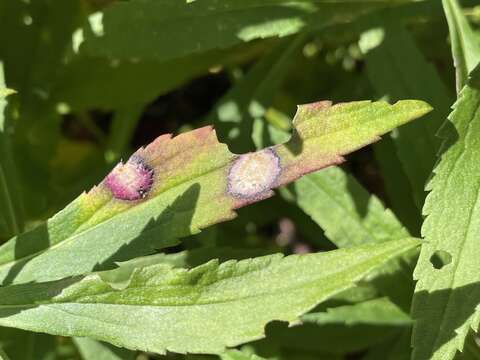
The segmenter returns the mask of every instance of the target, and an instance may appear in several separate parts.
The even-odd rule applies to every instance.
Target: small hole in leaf
[[[445,266],[451,263],[452,259],[452,256],[448,252],[441,250],[436,250],[432,256],[431,255],[430,261],[435,269],[441,269]]]

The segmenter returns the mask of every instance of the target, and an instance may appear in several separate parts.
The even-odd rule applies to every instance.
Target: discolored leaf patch
[[[177,136],[163,135],[147,146],[138,150],[127,162],[117,165],[98,186],[83,194],[41,227],[12,239],[0,248],[0,278],[4,283],[53,280],[68,276],[114,267],[116,262],[151,253],[156,249],[176,244],[179,238],[197,233],[204,227],[236,217],[235,209],[271,196],[272,189],[296,180],[303,175],[343,161],[343,155],[378,140],[380,135],[430,111],[430,106],[422,101],[405,100],[392,105],[382,102],[361,101],[334,105],[324,102],[300,106],[294,119],[294,133],[289,141],[257,152],[241,155],[232,154],[225,144],[219,143],[212,127],[203,127]]]

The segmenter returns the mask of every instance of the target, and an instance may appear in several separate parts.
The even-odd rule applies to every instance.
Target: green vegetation
[[[41,360],[217,360],[421,360],[480,359],[480,268],[480,136],[480,2],[467,0],[0,0],[0,359]]]

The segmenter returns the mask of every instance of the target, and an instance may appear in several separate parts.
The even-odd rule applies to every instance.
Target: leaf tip
[[[401,101],[397,101],[394,105],[396,107],[404,108],[413,112],[416,118],[420,117],[430,112],[434,109],[430,104],[424,101],[420,100],[399,100]]]
[[[17,93],[17,91],[13,89],[5,88],[0,90],[0,97],[2,97],[4,98]]]

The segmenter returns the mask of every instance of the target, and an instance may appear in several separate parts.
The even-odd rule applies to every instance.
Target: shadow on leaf
[[[97,271],[109,269],[116,267],[115,262],[125,261],[135,257],[154,253],[157,248],[172,246],[178,243],[178,238],[188,235],[190,231],[190,225],[195,212],[200,190],[200,184],[192,184],[184,193],[180,195],[156,217],[151,219],[136,238],[119,247],[117,251],[101,262],[96,264],[90,271]],[[28,263],[51,248],[49,231],[45,223],[33,230],[18,237],[12,244],[15,248],[14,252],[16,261],[10,268],[3,282],[3,286],[12,284]],[[71,267],[75,268],[75,262],[82,262],[82,256],[77,259],[69,259]],[[91,244],[93,251],[96,244]],[[115,237],[115,232],[110,235]],[[57,260],[61,262],[62,258]]]

